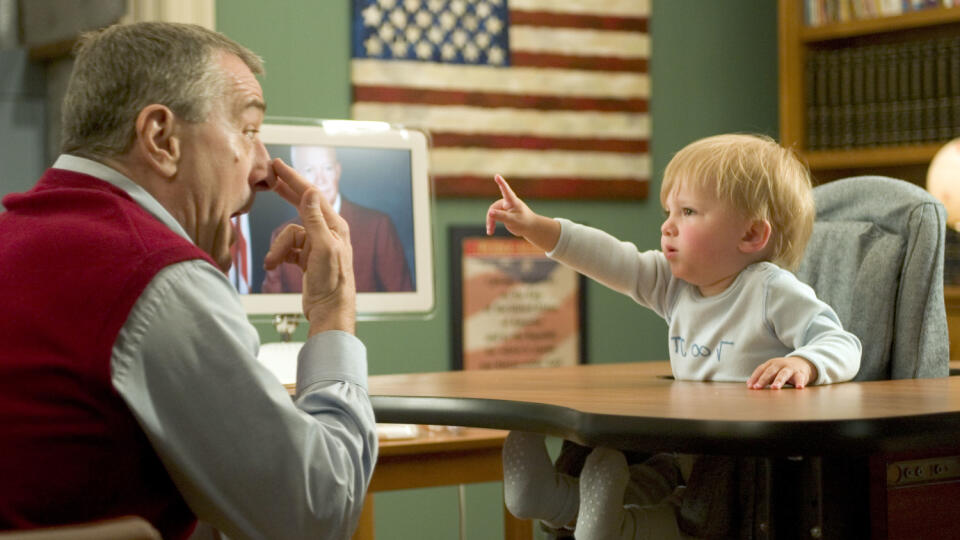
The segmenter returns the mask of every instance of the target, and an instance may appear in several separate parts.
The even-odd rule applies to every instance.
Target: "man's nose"
[[[265,146],[262,142],[258,140],[256,146],[253,166],[250,177],[251,186],[254,191],[268,191],[273,189],[277,182],[275,174],[270,165],[270,158]]]

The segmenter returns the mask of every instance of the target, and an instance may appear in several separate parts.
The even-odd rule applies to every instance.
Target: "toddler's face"
[[[661,248],[669,263],[674,276],[698,287],[705,297],[722,292],[751,261],[740,249],[741,241],[748,233],[750,222],[728,204],[718,200],[714,194],[702,189],[686,186],[681,183],[665,198],[666,219],[661,228]]]

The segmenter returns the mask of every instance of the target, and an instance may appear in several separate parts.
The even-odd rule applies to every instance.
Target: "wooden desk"
[[[373,492],[454,485],[502,480],[502,447],[507,431],[470,428],[464,428],[456,432],[432,432],[422,429],[421,435],[414,439],[402,440],[385,440],[380,442],[379,455],[354,540],[372,540],[374,536],[374,517]],[[532,536],[532,522],[516,519],[504,507],[504,540],[530,540]]]
[[[935,446],[960,434],[960,377],[850,383],[775,391],[748,390],[740,383],[672,381],[667,362],[589,365],[528,370],[485,370],[373,376],[368,380],[371,398],[379,422],[444,424],[542,432],[593,446],[605,445],[642,450],[757,455],[819,454],[828,443],[833,452],[863,456],[879,451],[904,451]]]
[[[667,362],[593,365],[529,370],[493,370],[374,376],[368,382],[377,419],[388,422],[446,424],[541,432],[593,446],[608,446],[650,451],[669,451],[754,456],[824,456],[856,459],[865,464],[856,481],[837,487],[848,491],[844,496],[869,502],[868,516],[857,521],[872,538],[919,537],[902,534],[915,525],[905,513],[914,512],[935,527],[954,521],[943,501],[960,508],[960,461],[950,461],[960,454],[960,377],[850,383],[775,391],[748,390],[743,384],[672,381]],[[898,476],[929,467],[931,476],[944,480],[936,496],[914,489],[922,485],[901,483]],[[920,514],[916,508],[926,502],[931,510]],[[920,462],[933,457],[935,462]]]

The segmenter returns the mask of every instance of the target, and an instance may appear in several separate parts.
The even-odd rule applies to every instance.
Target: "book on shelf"
[[[960,36],[908,40],[898,43],[886,43],[849,47],[809,49],[804,67],[806,147],[811,150],[841,149],[940,142],[960,135]]]
[[[827,24],[842,23],[857,20],[900,15],[908,12],[943,7],[953,7],[960,4],[960,0],[804,0],[804,13],[805,23],[809,26],[819,26]]]

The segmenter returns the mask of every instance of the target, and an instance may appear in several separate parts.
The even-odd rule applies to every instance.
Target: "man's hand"
[[[755,389],[762,389],[768,386],[772,389],[779,389],[788,383],[799,389],[804,387],[810,382],[816,380],[818,374],[815,365],[800,356],[774,358],[758,366],[747,381],[748,388]]]
[[[276,158],[271,165],[278,179],[275,190],[286,200],[297,207],[303,226],[289,225],[280,233],[272,244],[264,262],[265,268],[270,270],[285,262],[297,264],[303,271],[303,311],[310,324],[309,336],[325,330],[340,330],[355,333],[356,289],[353,268],[353,257],[348,225],[333,209],[321,193],[282,160]]]
[[[486,217],[486,231],[488,235],[493,235],[497,221],[502,222],[509,232],[517,236],[524,238],[547,253],[555,248],[560,236],[560,224],[554,220],[535,213],[516,195],[502,176],[496,175],[494,179],[500,189],[502,198],[490,205]]]

